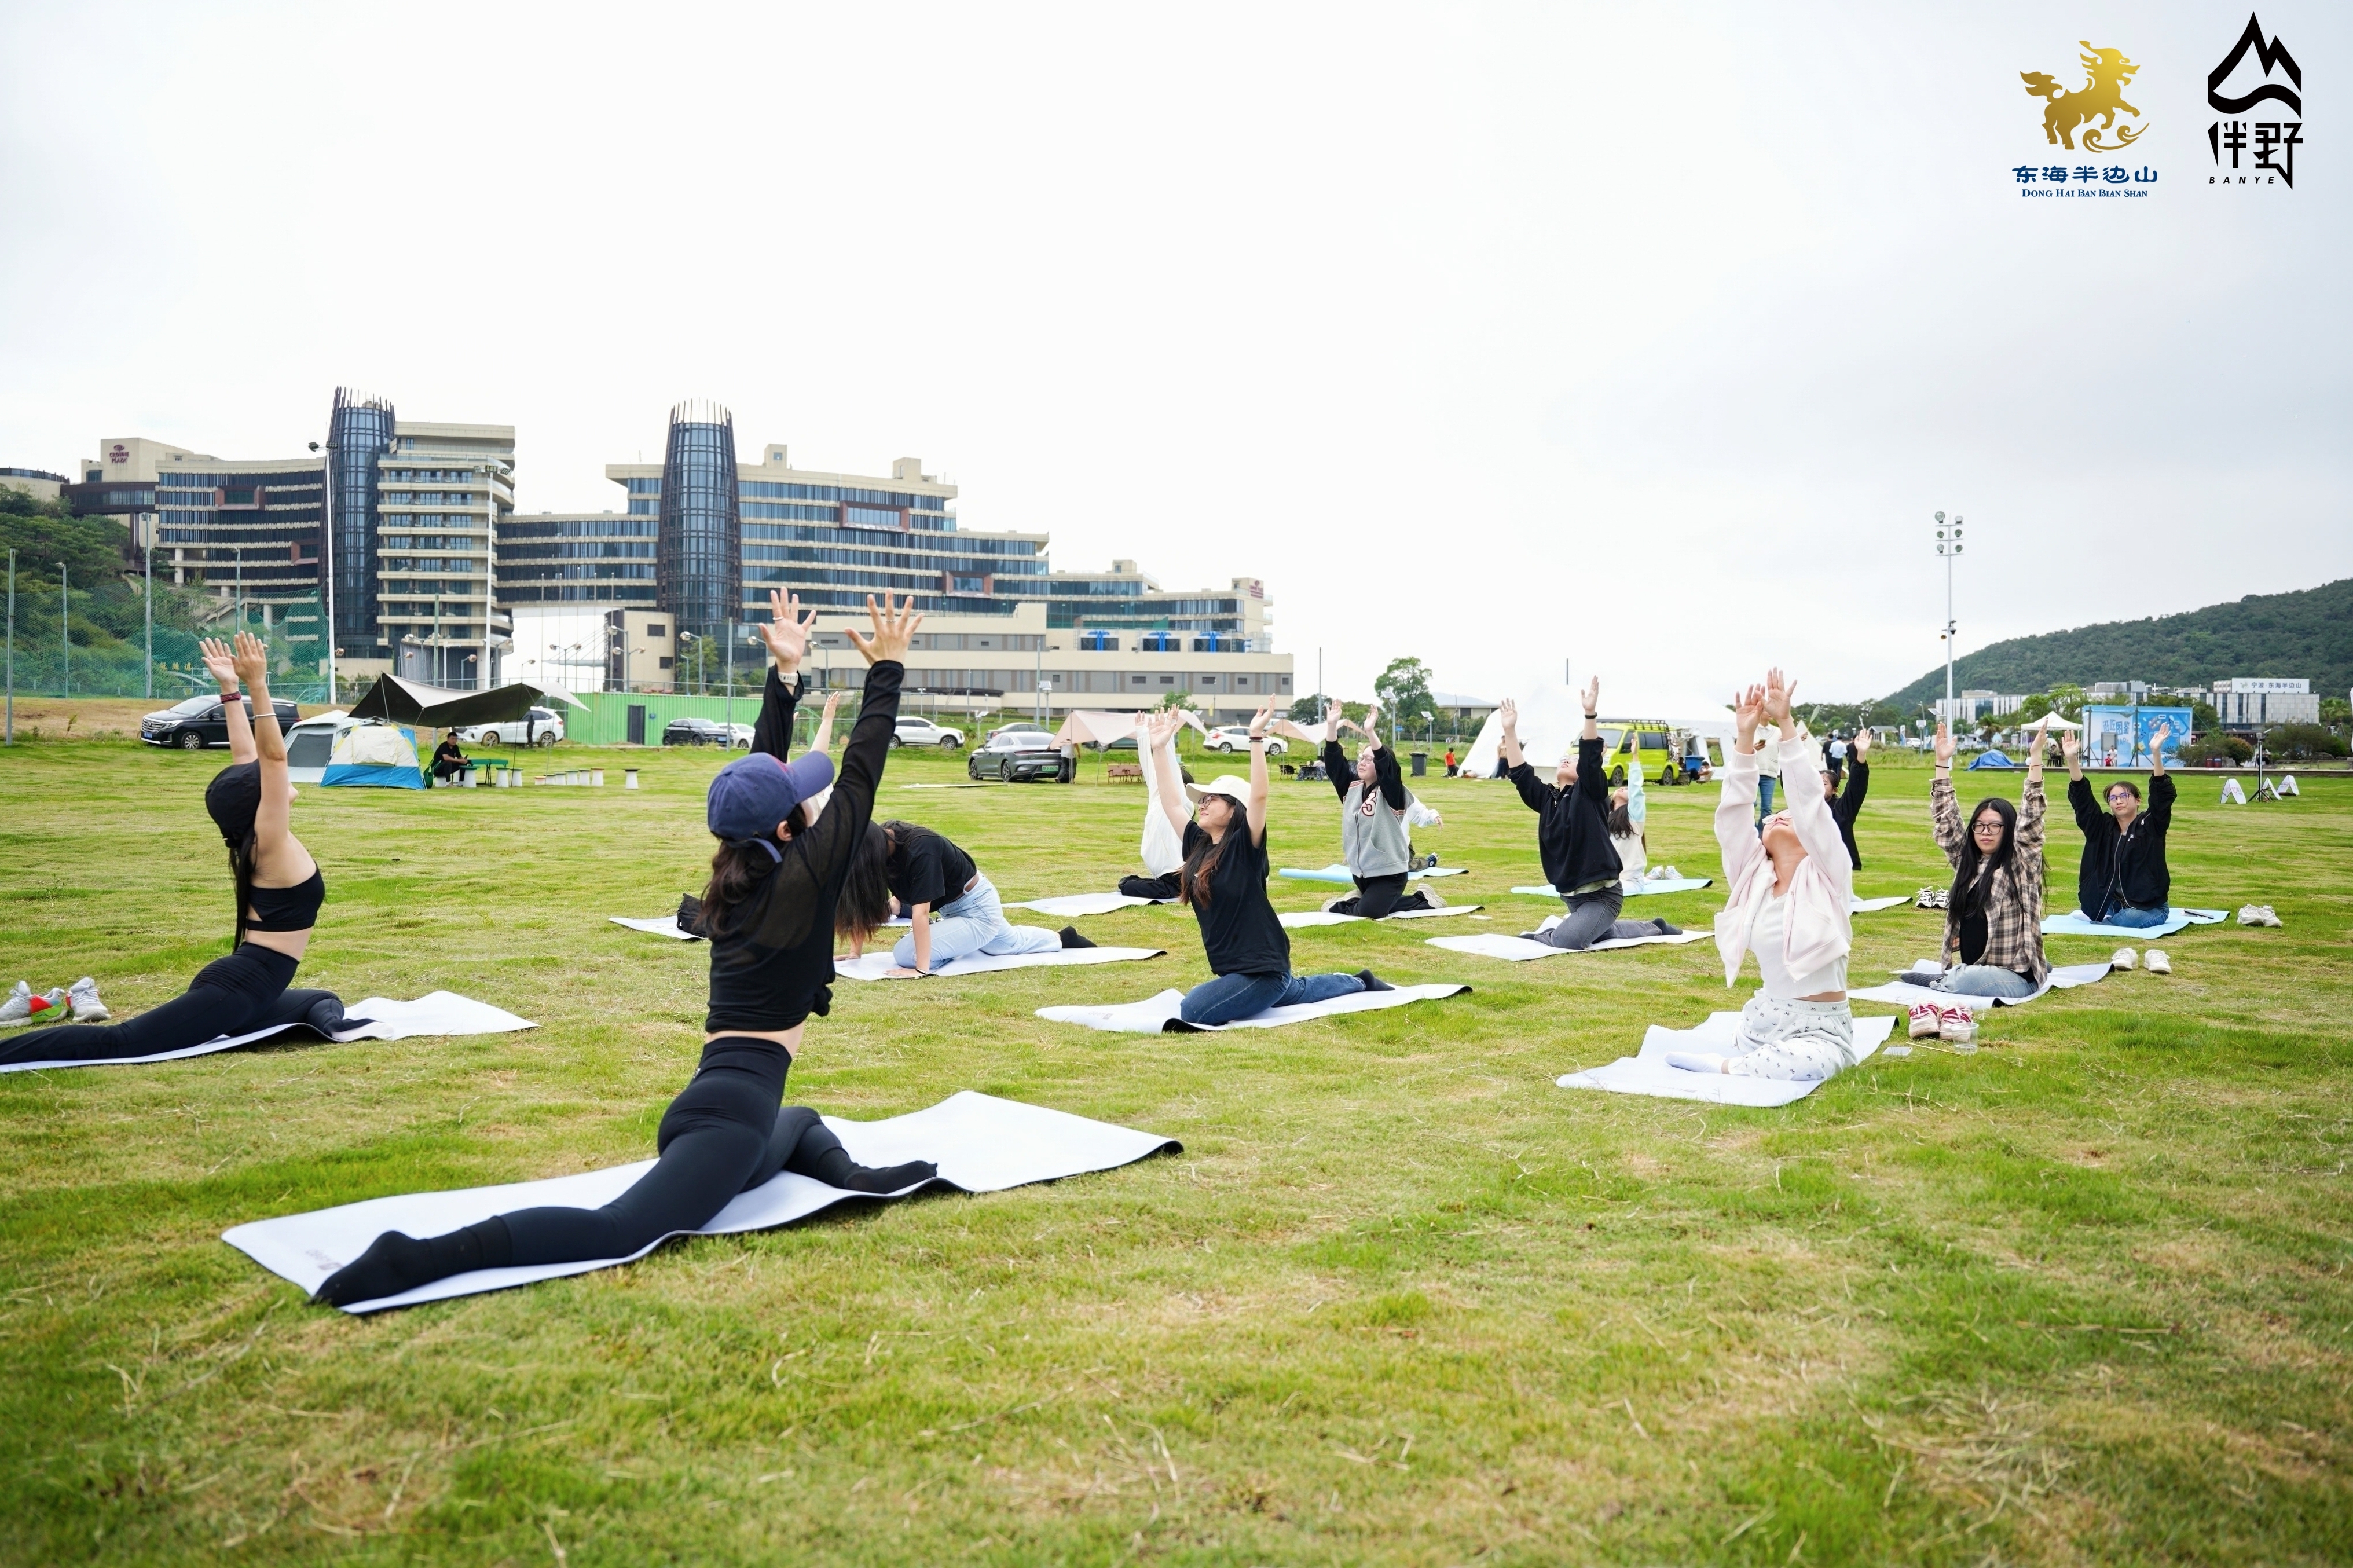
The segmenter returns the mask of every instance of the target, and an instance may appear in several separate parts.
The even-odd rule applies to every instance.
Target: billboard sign
[[[2081,713],[2084,726],[2083,758],[2085,767],[2109,768],[2146,768],[2151,766],[2149,745],[2151,737],[2159,727],[2168,731],[2163,749],[2169,764],[2189,736],[2191,729],[2191,710],[2185,706],[2085,706]]]

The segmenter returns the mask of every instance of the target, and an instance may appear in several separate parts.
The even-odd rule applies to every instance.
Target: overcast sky
[[[386,395],[408,418],[513,423],[525,510],[619,507],[603,464],[659,457],[669,405],[703,396],[733,408],[740,453],[784,440],[797,465],[878,473],[906,454],[959,483],[965,526],[1050,531],[1064,570],[1131,556],[1170,588],[1263,576],[1303,681],[1359,694],[1389,657],[1419,654],[1446,689],[1556,702],[1564,657],[1601,676],[1610,711],[1688,716],[1777,659],[1821,699],[1883,694],[1939,661],[1944,582],[1928,537],[1935,509],[1968,517],[1958,645],[2312,585],[2353,572],[2347,279],[2353,11],[2315,0],[2261,7],[2313,89],[2295,187],[2211,186],[2204,79],[2244,28],[2247,2],[1912,6],[1492,5],[511,7],[455,5],[0,5],[0,461],[67,471],[111,436],[145,435],[228,457],[287,456],[319,438],[339,382]],[[2022,69],[2081,85],[2078,38],[2136,59],[2142,139],[2108,157],[2049,149]],[[2146,199],[2024,199],[2010,169],[2057,157],[2158,172]]]

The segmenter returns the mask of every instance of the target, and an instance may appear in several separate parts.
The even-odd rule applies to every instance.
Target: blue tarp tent
[[[337,736],[321,782],[322,787],[373,787],[422,789],[424,783],[412,733],[377,721],[356,725]]]
[[[2000,749],[1990,749],[1973,759],[1968,766],[1969,770],[1994,768],[2010,768],[2017,766]]]

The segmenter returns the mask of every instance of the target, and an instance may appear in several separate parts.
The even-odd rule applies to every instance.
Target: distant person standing
[[[1821,774],[1826,798],[1854,869],[1861,870],[1862,865],[1854,835],[1854,824],[1867,793],[1869,782],[1868,751],[1870,743],[1868,731],[1858,732],[1846,757],[1848,774],[1842,793],[1835,766],[1826,766]],[[1833,764],[1840,759],[1833,756],[1828,760]]]
[[[2177,787],[2165,769],[2163,749],[2170,726],[2159,726],[2151,735],[2152,775],[2147,805],[2144,810],[2138,786],[2130,779],[2116,779],[2106,788],[2103,810],[2084,774],[2079,735],[2063,731],[2061,748],[2070,774],[2069,801],[2085,841],[2079,869],[2079,907],[2094,922],[2131,928],[2161,927],[2169,916],[2169,876],[2165,846]]]

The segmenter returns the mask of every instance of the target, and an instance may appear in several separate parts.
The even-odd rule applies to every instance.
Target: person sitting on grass
[[[702,904],[711,940],[709,1006],[702,1059],[693,1079],[670,1103],[657,1129],[658,1162],[617,1199],[597,1210],[553,1206],[514,1211],[427,1239],[389,1230],[320,1286],[312,1300],[336,1306],[385,1299],[452,1275],[490,1268],[629,1259],[670,1235],[699,1231],[735,1197],[787,1170],[846,1191],[881,1194],[904,1191],[938,1174],[928,1160],[876,1170],[857,1165],[812,1108],[782,1106],[785,1079],[804,1039],[807,1017],[828,1013],[837,930],[870,931],[887,918],[887,896],[877,881],[849,889],[854,853],[864,840],[895,726],[907,650],[923,617],[911,608],[868,602],[873,634],[849,633],[869,665],[860,715],[845,747],[838,789],[814,819],[806,808],[836,779],[832,761],[819,751],[785,761],[797,692],[792,683],[816,619],[783,594],[771,594],[771,621],[756,627],[773,657],[752,754],[731,763],[713,779],[706,801],[707,826],[720,842]]]
[[[206,790],[206,806],[227,846],[236,898],[233,951],[200,969],[183,996],[119,1024],[103,1023],[110,1016],[90,977],[82,978],[67,993],[74,1023],[47,1027],[0,1048],[0,1063],[137,1060],[183,1051],[221,1037],[304,1024],[324,1035],[369,1021],[345,1018],[341,999],[326,991],[289,989],[305,953],[326,890],[316,859],[290,832],[290,809],[298,792],[288,778],[285,745],[267,685],[267,646],[248,632],[238,631],[233,647],[209,638],[200,643],[203,662],[218,684],[233,761],[215,776]],[[237,692],[240,678],[250,694],[251,722]]]
[[[431,774],[436,781],[446,781],[462,772],[470,763],[459,746],[455,729],[448,730],[432,755]]]
[[[2079,867],[2079,908],[2092,921],[2122,927],[2146,928],[2162,926],[2169,916],[2169,876],[2165,846],[2177,787],[2165,768],[2163,750],[2170,727],[2160,724],[2150,736],[2152,775],[2146,810],[2137,782],[2121,779],[2109,783],[2105,793],[2106,810],[2099,809],[2091,785],[2084,776],[2080,736],[2073,731],[2063,732],[2061,744],[2070,778],[2068,799],[2085,842]]]
[[[1761,838],[1752,831],[1752,800],[1758,791],[1758,726],[1768,718],[1783,739],[1779,766],[1795,778],[1814,761],[1810,741],[1791,722],[1788,706],[1795,687],[1775,668],[1761,686],[1752,685],[1734,702],[1736,733],[1714,822],[1729,886],[1727,903],[1715,924],[1728,987],[1735,982],[1746,953],[1756,953],[1763,987],[1743,1007],[1732,1053],[1669,1053],[1668,1064],[1681,1069],[1791,1081],[1822,1081],[1854,1065],[1853,1024],[1847,996],[1847,964],[1853,942],[1850,911],[1853,875],[1826,798],[1790,790],[1786,807],[1767,818]]]
[[[1508,697],[1502,705],[1500,753],[1524,803],[1538,815],[1539,855],[1548,882],[1566,903],[1565,916],[1548,931],[1522,933],[1528,938],[1567,950],[1580,950],[1602,940],[1681,934],[1664,919],[1620,920],[1624,898],[1620,879],[1624,865],[1609,827],[1602,743],[1597,723],[1599,683],[1597,676],[1583,693],[1584,723],[1577,756],[1561,759],[1552,784],[1541,781],[1526,760],[1516,729],[1516,703]]]
[[[2021,1000],[2039,993],[2050,973],[2042,941],[2045,801],[2042,779],[2048,725],[2039,726],[2031,739],[2021,807],[1997,796],[1979,801],[1963,826],[1951,777],[1956,743],[1947,722],[1938,722],[1931,796],[1936,839],[1956,872],[1947,897],[1943,972],[1934,978],[1911,970],[1902,978],[1954,994]]]
[[[1248,781],[1226,774],[1201,787],[1183,784],[1169,741],[1182,717],[1172,711],[1155,715],[1147,726],[1146,751],[1161,772],[1158,799],[1183,842],[1186,858],[1180,875],[1180,895],[1195,913],[1213,978],[1187,991],[1179,1012],[1184,1022],[1202,1026],[1229,1023],[1285,1005],[1309,1004],[1362,991],[1394,990],[1369,970],[1295,977],[1291,971],[1289,939],[1266,894],[1270,860],[1266,829],[1269,787],[1264,742],[1273,715],[1271,707],[1260,709],[1248,726],[1252,769]],[[1196,805],[1189,814],[1182,803],[1188,795]]]
[[[1169,903],[1181,897],[1181,872],[1184,857],[1180,831],[1172,827],[1160,793],[1162,771],[1156,753],[1153,727],[1140,717],[1136,737],[1145,795],[1140,854],[1147,874],[1124,876],[1116,886],[1121,895]],[[1164,747],[1173,766],[1176,763],[1176,737],[1183,723],[1181,715],[1177,726],[1170,728]],[[1182,768],[1176,767],[1180,781],[1185,778]]]
[[[1342,804],[1343,857],[1357,892],[1326,903],[1326,911],[1378,919],[1397,911],[1443,907],[1443,901],[1423,889],[1406,892],[1414,857],[1409,835],[1409,814],[1416,802],[1404,783],[1392,749],[1383,746],[1378,730],[1378,704],[1369,706],[1362,724],[1345,718],[1340,703],[1328,704],[1322,736],[1324,770]],[[1338,743],[1342,729],[1353,729],[1365,738],[1352,761]],[[1271,727],[1312,744],[1315,737],[1296,723],[1281,719]]]
[[[1005,916],[997,891],[962,848],[933,830],[899,820],[871,828],[858,852],[862,869],[853,869],[852,880],[872,873],[871,863],[880,862],[880,874],[897,910],[909,917],[912,928],[893,946],[893,977],[929,976],[939,966],[966,956],[1013,956],[1095,946],[1070,926],[1059,932],[1011,924]],[[852,942],[853,957],[862,950],[862,942]]]
[[[1854,870],[1863,866],[1854,835],[1854,824],[1866,797],[1869,780],[1869,731],[1860,729],[1849,746],[1845,762],[1847,777],[1842,792],[1836,767],[1827,766],[1821,770],[1824,794]]]

